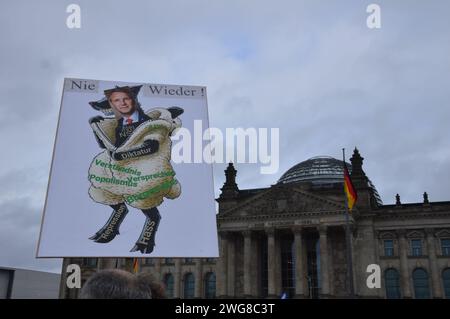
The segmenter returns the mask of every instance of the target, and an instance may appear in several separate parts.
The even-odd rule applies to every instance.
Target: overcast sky
[[[238,185],[242,189],[271,186],[290,167],[313,156],[329,155],[340,159],[343,146],[349,154],[356,145],[365,159],[363,168],[378,190],[385,204],[393,203],[396,192],[400,194],[403,202],[420,202],[424,191],[428,192],[430,201],[450,201],[450,86],[450,3],[446,1],[269,1],[10,1],[3,3],[0,13],[0,109],[0,133],[2,145],[0,172],[0,265],[60,272],[60,260],[38,260],[34,258],[47,185],[64,77],[73,77],[136,82],[202,85],[207,87],[210,125],[223,129],[230,127],[280,127],[280,168],[275,175],[260,175],[260,164],[238,164]],[[366,7],[373,2],[381,5],[381,29],[368,29]],[[66,8],[72,2],[81,6],[81,29],[68,29]],[[223,183],[226,163],[214,166],[216,196]]]

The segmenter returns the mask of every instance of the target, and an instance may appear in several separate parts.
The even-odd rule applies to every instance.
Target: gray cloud
[[[227,127],[280,127],[280,169],[276,175],[259,175],[259,165],[238,164],[238,183],[241,188],[265,187],[274,183],[290,167],[312,156],[329,155],[341,159],[341,148],[346,147],[348,158],[355,145],[361,150],[366,173],[376,185],[385,203],[392,203],[397,192],[404,202],[420,202],[423,191],[428,191],[431,201],[450,200],[450,163],[449,120],[450,46],[448,39],[450,4],[446,1],[378,1],[382,9],[382,29],[373,31],[366,27],[365,3],[358,1],[283,1],[275,3],[248,1],[172,1],[162,2],[136,1],[126,4],[122,1],[95,2],[77,1],[82,10],[82,29],[73,31],[65,27],[65,7],[72,2],[44,1],[37,3],[15,1],[2,6],[0,14],[0,36],[2,43],[0,54],[0,89],[1,99],[0,135],[8,150],[1,155],[0,182],[7,186],[0,196],[2,207],[2,244],[0,264],[55,270],[54,264],[34,260],[35,241],[45,194],[58,113],[63,77],[73,77],[144,82],[207,85],[211,126],[223,129]],[[214,169],[216,196],[223,183],[226,164],[218,164]]]

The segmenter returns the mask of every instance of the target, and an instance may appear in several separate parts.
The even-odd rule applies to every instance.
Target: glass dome
[[[343,162],[332,157],[326,156],[319,156],[311,158],[296,165],[291,168],[283,174],[277,183],[282,184],[302,182],[310,182],[316,185],[321,185],[337,183],[343,183]],[[368,182],[370,187],[373,191],[373,194],[378,204],[382,204],[381,199],[373,183],[369,180]],[[350,163],[346,163],[350,174],[352,171],[352,166]]]
[[[291,168],[285,173],[281,177],[278,182],[283,184],[304,181],[309,181],[315,184],[342,183],[343,179],[343,166],[341,161],[329,156],[319,156],[311,158],[296,165]],[[348,169],[351,174],[352,168],[351,164],[347,163]]]

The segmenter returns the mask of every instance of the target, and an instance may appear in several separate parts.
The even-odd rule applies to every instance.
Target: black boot
[[[106,224],[93,236],[89,239],[93,240],[99,243],[107,243],[113,240],[118,233],[119,235],[119,228],[125,217],[128,212],[127,206],[123,203],[115,205],[110,205],[114,210]]]
[[[161,218],[161,217],[156,207],[150,209],[142,210],[146,217],[146,220],[143,229],[139,238],[135,245],[131,250],[131,252],[139,251],[144,254],[144,253],[149,254],[153,251],[155,244],[155,237]]]

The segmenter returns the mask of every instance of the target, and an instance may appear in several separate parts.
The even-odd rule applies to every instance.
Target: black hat
[[[114,113],[109,103],[108,99],[111,94],[115,92],[124,92],[130,95],[130,97],[134,100],[136,105],[138,105],[138,102],[137,97],[142,85],[138,85],[140,86],[132,86],[134,87],[125,86],[121,87],[117,86],[115,88],[109,89],[104,91],[105,97],[97,101],[92,101],[88,103],[97,111],[102,111],[105,115],[109,116],[110,115],[114,115]]]

